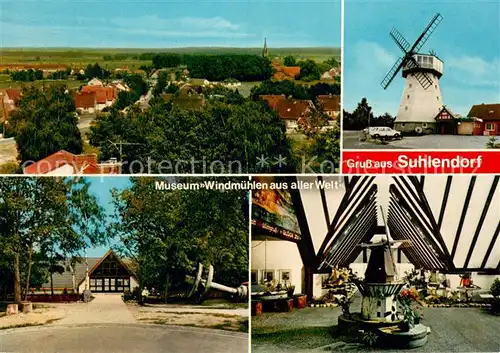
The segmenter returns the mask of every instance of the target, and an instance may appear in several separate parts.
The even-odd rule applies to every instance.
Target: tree
[[[103,226],[95,221],[96,216],[91,216],[100,213],[95,196],[89,194],[87,183],[80,179],[34,178],[0,178],[0,189],[2,193],[0,197],[0,245],[4,256],[12,262],[12,273],[14,296],[16,303],[21,302],[22,286],[22,274],[26,269],[25,284],[25,296],[29,290],[34,268],[38,274],[41,268],[45,268],[48,273],[61,272],[54,270],[68,254],[78,254],[86,247],[87,239],[91,239],[90,244],[94,245],[102,243],[102,236],[92,238],[94,229],[98,229],[102,234]],[[40,278],[40,274],[35,277]]]
[[[69,179],[67,182],[68,196],[67,200],[68,212],[68,218],[75,236],[64,238],[70,242],[61,242],[60,247],[65,255],[72,254],[70,265],[73,267],[76,262],[84,255],[85,260],[88,272],[88,264],[86,254],[86,248],[100,246],[106,244],[108,240],[105,230],[105,213],[103,207],[100,205],[96,196],[90,193],[90,184],[86,179]],[[84,249],[85,254],[78,253],[82,249]],[[86,281],[86,289],[88,289],[88,284]]]
[[[298,78],[304,81],[310,81],[319,80],[319,79],[321,75],[321,70],[317,63],[313,60],[312,59],[308,59],[304,61],[300,61],[298,64],[300,66],[301,70]]]
[[[70,94],[66,93],[66,88],[62,86],[52,86],[46,89],[39,89],[35,87],[28,87],[24,89],[17,108],[13,113],[9,121],[9,133],[15,137],[20,160],[22,164],[28,161],[37,161],[60,150],[65,150],[72,153],[78,154],[82,153],[83,145],[80,132],[77,125],[78,121],[73,100]]]
[[[298,170],[303,173],[311,172],[311,170],[317,173],[334,173],[338,170],[340,162],[340,128],[337,122],[331,126],[328,123],[328,115],[318,113],[314,113],[308,120],[308,125],[303,128],[303,131],[306,136],[306,141],[298,146],[295,155]]]
[[[290,55],[291,56],[286,56],[284,59],[284,65],[287,66],[295,66],[297,65],[297,61],[295,57]]]
[[[325,65],[326,64],[331,67],[339,67],[340,65],[339,61],[334,57],[332,57],[325,61]]]
[[[101,67],[98,63],[93,64],[95,65],[88,64],[85,70],[85,77],[90,80],[90,79],[97,78],[104,79],[110,77],[111,73],[107,70],[102,68]]]
[[[91,127],[90,144],[100,148],[102,158],[116,157],[124,161],[125,165],[131,173],[144,172],[145,165],[154,173],[169,173],[216,172],[224,173],[244,171],[249,172],[253,171],[258,172],[277,170],[275,165],[258,166],[258,159],[264,155],[271,160],[279,156],[286,157],[290,155],[289,145],[284,132],[284,126],[275,113],[270,111],[260,102],[246,102],[239,104],[213,101],[207,104],[203,110],[183,110],[161,102],[142,112],[137,109],[131,109],[125,114],[112,110],[109,115],[98,117],[95,125]],[[116,143],[125,142],[121,151],[108,142]]]
[[[236,286],[248,278],[248,228],[242,206],[245,202],[246,191],[222,191],[205,189],[195,190],[176,190],[159,192],[155,188],[155,181],[167,181],[162,178],[132,178],[132,186],[128,189],[120,191],[114,189],[113,196],[116,212],[116,223],[112,225],[111,229],[123,243],[122,253],[138,261],[138,278],[140,289],[146,286],[161,288],[166,298],[169,290],[185,288],[185,275],[192,273],[198,262],[215,266],[217,279],[225,284]],[[181,180],[179,182],[203,182],[207,180]]]
[[[58,239],[54,235],[66,225],[64,210],[65,193],[61,191],[61,180],[50,178],[0,178],[0,189],[2,193],[0,200],[0,229],[4,229],[1,236],[5,254],[13,261],[14,297],[16,303],[21,302],[21,258],[26,255],[28,268],[27,273],[26,288],[29,289],[29,280],[31,273],[33,250],[49,247]]]
[[[387,112],[382,115],[375,118],[373,120],[370,124],[372,126],[384,126],[391,127],[391,129],[394,125],[395,118]]]
[[[351,113],[344,111],[343,118],[343,130],[361,130],[367,127],[370,118],[370,122],[374,122],[374,117],[372,112],[372,108],[368,104],[366,98],[362,98],[361,102],[357,106],[355,110]]]

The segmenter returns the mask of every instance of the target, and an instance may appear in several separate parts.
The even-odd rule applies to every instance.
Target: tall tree
[[[65,195],[61,188],[61,181],[53,178],[0,178],[0,189],[2,193],[0,197],[0,228],[4,228],[3,237],[4,252],[13,260],[14,286],[14,297],[16,302],[21,302],[21,257],[27,253],[28,269],[26,285],[29,289],[29,279],[31,272],[33,250],[43,248],[54,241],[53,234],[60,227],[64,227],[66,223],[64,212],[64,205]]]
[[[28,161],[37,161],[60,150],[65,150],[72,153],[78,154],[82,153],[83,145],[81,135],[77,125],[78,121],[73,100],[70,94],[66,93],[66,88],[62,86],[52,86],[46,89],[41,89],[34,87],[25,88],[18,104],[18,108],[13,112],[9,122],[9,134],[15,137],[21,164]]]
[[[348,112],[343,114],[343,130],[362,130],[368,126],[368,122],[372,123],[374,120],[374,118],[371,105],[369,106],[366,98],[362,98],[362,99],[358,104],[355,110],[351,113]]]
[[[291,55],[284,57],[284,65],[287,66],[295,66],[297,65],[297,61],[295,57]]]
[[[183,288],[185,275],[192,272],[198,262],[214,265],[218,279],[229,285],[237,285],[248,278],[248,227],[244,215],[245,191],[185,190],[159,191],[155,189],[155,181],[170,181],[165,179],[141,178],[133,178],[131,188],[121,191],[115,190],[113,194],[116,212],[116,223],[110,228],[118,234],[124,245],[123,252],[128,256],[135,258],[139,265],[138,279],[140,287],[151,286],[162,289],[167,296],[169,289]],[[202,181],[190,179],[177,181],[192,182]]]
[[[29,291],[34,259],[38,259],[39,264],[45,264],[49,272],[60,266],[59,262],[68,255],[81,253],[85,248],[88,238],[91,245],[103,244],[103,227],[99,224],[101,209],[95,197],[89,193],[88,186],[85,182],[77,179],[41,178],[22,178],[0,178],[0,230],[2,251],[12,262],[14,296],[16,302],[20,302],[22,290],[21,283],[22,266],[26,265],[25,294]],[[24,264],[20,259],[25,259]]]
[[[240,104],[231,104],[223,102],[212,102],[201,110],[183,110],[162,104],[154,105],[148,110],[144,112],[132,109],[126,115],[115,111],[106,116],[99,117],[95,126],[91,127],[91,144],[99,147],[104,158],[115,157],[122,159],[131,173],[145,172],[144,167],[150,168],[153,173],[172,173],[209,172],[228,173],[232,167],[232,173],[239,172],[239,167],[244,172],[262,172],[275,170],[273,165],[259,166],[258,161],[263,155],[271,160],[275,157],[289,157],[289,145],[284,133],[284,126],[275,113],[270,111],[260,102],[247,102]],[[126,142],[120,156],[120,150],[110,145],[109,140],[117,143]],[[195,164],[190,163],[194,158]]]

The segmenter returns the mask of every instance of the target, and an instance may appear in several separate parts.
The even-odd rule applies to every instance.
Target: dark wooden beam
[[[446,208],[448,198],[450,189],[453,178],[451,175],[447,177],[447,181],[443,195],[439,217],[438,224],[438,230],[440,230],[442,225],[444,215]]]
[[[456,233],[452,249],[451,254],[452,259],[454,259],[458,245],[458,244],[462,230],[465,219],[472,194],[474,187],[476,179],[476,176],[472,176],[469,185],[464,203],[462,210],[461,216],[459,222]]]
[[[323,188],[319,188],[320,195],[323,209],[324,216],[325,216],[326,225],[327,229],[330,227],[330,219],[327,201],[326,198],[325,190]],[[322,176],[318,176],[319,183],[320,185],[323,180],[323,178]]]
[[[486,252],[482,263],[481,266],[481,268],[485,268],[489,257],[493,249],[499,235],[500,231],[500,222],[499,222]]]
[[[494,193],[496,192],[500,176],[495,176],[492,185],[490,189],[486,200],[479,220],[473,237],[463,268],[467,268],[473,252],[479,236],[481,230],[485,219],[489,209]]]

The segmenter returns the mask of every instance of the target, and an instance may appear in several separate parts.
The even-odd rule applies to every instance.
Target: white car
[[[364,129],[363,131],[368,134],[373,138],[375,139],[380,138],[394,138],[398,139],[402,137],[402,136],[401,132],[393,129],[389,127],[371,127],[368,129]]]

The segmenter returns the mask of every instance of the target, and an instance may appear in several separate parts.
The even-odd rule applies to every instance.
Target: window
[[[411,82],[410,84],[409,82],[409,88],[413,87],[412,86]]]
[[[494,131],[494,124],[492,123],[487,123],[485,129],[488,131]]]
[[[407,99],[411,98],[410,97],[409,93],[407,96]]]
[[[251,284],[254,285],[258,284],[258,272],[256,270],[252,270],[254,271],[251,271]]]
[[[281,270],[280,273],[280,283],[285,284],[289,284],[291,280],[291,271],[289,270]]]
[[[439,102],[439,96],[436,97]]]
[[[437,89],[437,84],[434,85],[435,89]]]
[[[405,109],[406,112],[408,110],[408,106],[406,106]]]
[[[273,281],[275,278],[274,270],[262,270],[261,281],[262,282],[266,283],[267,282]]]

